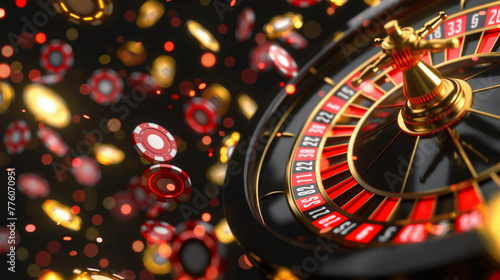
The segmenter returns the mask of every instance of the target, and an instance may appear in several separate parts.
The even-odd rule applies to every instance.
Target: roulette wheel
[[[270,279],[327,279],[343,277],[385,277],[398,274],[405,277],[470,278],[487,278],[498,266],[493,257],[498,249],[491,250],[492,244],[484,241],[480,232],[488,223],[485,213],[500,190],[500,98],[498,94],[500,67],[500,2],[486,1],[382,1],[378,6],[367,9],[348,22],[349,28],[322,49],[254,120],[253,131],[241,137],[229,163],[224,194],[225,214],[231,230],[253,265]],[[462,262],[471,266],[465,274],[457,268]]]

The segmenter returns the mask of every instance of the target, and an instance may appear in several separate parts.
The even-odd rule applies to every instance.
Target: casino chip
[[[78,183],[82,185],[87,187],[91,187],[98,183],[101,178],[101,171],[98,164],[95,160],[88,156],[81,156],[74,159],[73,162],[72,172],[73,176]]]
[[[132,197],[128,192],[124,191],[114,193],[112,197],[114,200],[114,204],[110,211],[113,216],[117,219],[124,221],[128,221],[136,217],[139,211]]]
[[[0,81],[0,113],[2,113],[7,110],[14,98],[15,97],[15,93],[13,88],[12,87],[8,82],[4,81]]]
[[[159,251],[161,244],[160,246],[146,247],[144,253],[142,261],[145,268],[152,273],[159,275],[164,275],[170,273],[172,269],[169,260],[165,257],[165,253]]]
[[[173,210],[176,208],[177,204],[176,202],[164,202],[156,201],[150,206],[146,212],[146,217],[150,219],[154,219],[166,210]]]
[[[143,174],[142,179],[142,184],[145,190],[148,195],[161,202],[184,200],[191,193],[191,182],[189,177],[186,172],[175,166],[167,164],[158,164],[149,167]]]
[[[196,132],[202,134],[209,134],[214,132],[220,121],[220,117],[215,106],[208,100],[203,99],[198,97],[195,97],[185,104],[184,111],[185,119],[189,127]]]
[[[230,106],[231,96],[229,92],[225,87],[221,85],[216,83],[211,85],[203,90],[201,96],[202,98],[210,101],[214,105],[221,116],[225,114],[228,110]]]
[[[63,81],[64,77],[62,74],[48,74],[38,78],[35,82],[44,85],[50,85],[59,83]]]
[[[141,42],[131,41],[127,41],[118,48],[116,52],[116,55],[118,58],[125,66],[132,67],[142,64],[146,60],[147,56],[147,50]]]
[[[42,143],[43,143],[45,147],[56,155],[60,157],[61,157],[65,156],[68,152],[68,147],[67,145],[59,134],[53,130],[47,127],[38,130],[37,135],[37,136]]]
[[[75,275],[75,276],[74,280],[106,280],[125,280],[125,278],[117,274],[113,274],[101,271],[99,269],[89,268],[77,268],[72,271]]]
[[[174,227],[166,222],[154,220],[149,220],[144,222],[141,226],[141,233],[144,238],[150,242],[155,243],[168,243],[173,240],[176,231]]]
[[[310,7],[317,4],[321,2],[323,0],[287,0],[288,3],[292,5],[297,7],[304,8]]]
[[[142,123],[134,129],[132,137],[134,147],[139,154],[145,159],[153,163],[162,163],[170,161],[177,153],[177,147],[176,142],[172,134],[162,127],[153,123]]]
[[[6,150],[9,154],[14,155],[19,154],[24,151],[25,147],[28,145],[31,140],[31,132],[26,122],[22,120],[17,120],[11,122],[7,127],[6,131],[3,138],[4,145]]]
[[[262,44],[260,44],[255,47],[250,51],[249,56],[249,65],[251,69],[257,72],[263,72],[267,71],[271,69],[273,64],[269,56],[269,52],[270,46],[271,46],[275,43],[269,41]]]
[[[188,30],[191,35],[195,38],[203,49],[208,49],[213,52],[217,52],[216,53],[220,51],[220,44],[210,32],[200,24],[197,22],[193,20],[188,20],[186,24],[187,24]]]
[[[163,88],[167,88],[171,86],[174,80],[176,72],[176,62],[174,58],[170,56],[166,55],[159,55],[152,63],[150,74],[153,79],[159,86]]]
[[[50,191],[50,187],[48,181],[42,177],[37,174],[33,173],[24,173],[19,177],[18,182],[18,189],[29,198],[43,198],[48,195]]]
[[[55,74],[61,74],[66,72],[73,66],[74,60],[74,56],[72,47],[67,43],[61,40],[52,40],[43,46],[40,53],[40,64],[47,72]]]
[[[238,18],[235,32],[235,36],[238,41],[242,42],[247,41],[250,37],[253,31],[255,24],[255,14],[254,10],[249,7],[243,9]]]
[[[89,78],[87,83],[90,85],[90,97],[97,103],[104,105],[109,105],[117,102],[121,98],[123,91],[124,84],[117,72],[111,69],[102,68],[93,72]]]
[[[225,269],[227,253],[225,245],[219,242],[213,231],[213,227],[209,224],[201,221],[191,220],[177,226],[177,234],[172,243],[172,255],[170,258],[173,268],[177,275],[177,279],[196,280],[220,279]]]
[[[275,44],[269,47],[269,56],[272,62],[275,69],[281,74],[287,78],[291,78],[297,75],[298,71],[298,67],[296,63],[290,54],[285,50],[281,47]]]
[[[145,94],[154,95],[160,94],[162,89],[151,76],[145,73],[139,72],[134,72],[130,74],[129,74],[127,78],[127,82],[130,88],[131,88]]]
[[[292,31],[296,29],[300,29],[303,24],[302,17],[300,14],[296,14],[292,12],[289,12],[282,15],[278,15],[274,17],[264,26],[264,30],[266,35],[269,39],[276,39],[282,36],[284,33]]]
[[[12,246],[17,247],[17,246],[21,240],[20,239],[20,235],[18,231],[16,230],[12,231],[6,226],[4,227],[0,227],[0,254],[6,254],[10,251],[10,247]],[[15,236],[13,237],[15,241],[13,244],[9,244],[9,240],[13,240],[8,238],[11,236]]]
[[[285,33],[278,39],[282,42],[291,46],[296,49],[303,50],[307,48],[308,44],[308,42],[306,38],[297,32],[293,31],[292,31]]]
[[[68,0],[60,0],[56,1],[52,1],[54,7],[58,13],[66,17],[67,20],[73,23],[78,24],[89,24],[93,26],[100,25],[103,21],[105,19],[111,15],[113,11],[113,4],[111,0],[80,0],[76,1]]]
[[[151,204],[152,200],[145,192],[143,187],[142,186],[141,182],[141,178],[137,176],[133,176],[129,181],[128,186],[127,188],[129,192],[137,207],[143,209],[147,207]]]

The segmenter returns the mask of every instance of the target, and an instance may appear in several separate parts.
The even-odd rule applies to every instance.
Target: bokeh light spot
[[[27,232],[31,232],[30,233],[35,231],[36,230],[36,226],[32,224],[27,224],[29,225],[26,225],[25,229]]]
[[[203,66],[209,68],[214,66],[216,61],[216,58],[214,54],[212,53],[204,53],[201,58],[201,62]]]

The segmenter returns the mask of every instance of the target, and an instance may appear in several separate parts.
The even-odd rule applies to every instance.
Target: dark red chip
[[[148,209],[146,212],[146,217],[150,219],[153,219],[157,217],[166,210],[169,209],[175,209],[176,205],[176,202],[165,202],[155,201]]]
[[[41,50],[40,57],[40,64],[47,72],[55,74],[61,74],[66,72],[73,66],[74,60],[74,56],[72,47],[67,43],[63,41],[59,40],[52,40],[43,46]]]
[[[184,200],[191,193],[191,182],[189,177],[186,172],[175,166],[167,164],[158,164],[150,167],[143,173],[142,180],[142,184],[146,192],[150,196],[158,201],[165,202]]]
[[[42,143],[43,143],[45,147],[56,155],[60,157],[61,157],[65,156],[68,152],[68,147],[67,145],[59,134],[53,130],[47,127],[38,130],[37,135],[37,136]]]
[[[279,39],[282,42],[291,46],[296,49],[303,50],[307,48],[308,46],[308,42],[306,38],[297,32],[293,31],[291,31],[283,34]]]
[[[11,246],[16,247],[17,247],[21,240],[20,239],[20,235],[18,231],[16,230],[12,230],[5,226],[6,227],[0,227],[0,254],[6,254],[11,251]],[[10,241],[12,244],[9,243],[9,239],[10,240],[16,241],[14,242]],[[15,256],[15,251],[13,253]]]
[[[49,194],[50,190],[50,186],[47,180],[40,176],[34,173],[24,173],[19,177],[18,182],[18,189],[25,195],[30,198],[44,198]]]
[[[109,69],[105,68],[101,68],[93,72],[89,78],[87,83],[90,87],[90,96],[95,102],[103,105],[107,105],[115,103],[120,99],[123,93],[123,89],[124,85],[122,80],[116,71]]]
[[[59,83],[63,81],[64,80],[64,76],[61,74],[48,74],[38,78],[35,82],[44,85],[50,85]]]
[[[321,2],[323,0],[287,0],[288,3],[292,5],[297,7],[304,8],[310,7],[317,4]]]
[[[139,211],[133,199],[129,193],[125,191],[116,192],[112,197],[114,201],[114,205],[110,210],[111,214],[117,219],[125,221],[128,221],[136,217]]]
[[[152,220],[148,220],[141,225],[141,233],[144,238],[150,242],[155,243],[168,243],[172,241],[176,233],[176,229],[171,225],[167,223],[162,221]]]
[[[262,44],[258,45],[251,50],[249,56],[249,65],[251,69],[257,72],[263,72],[267,71],[271,69],[273,64],[269,56],[269,49],[272,44],[273,46],[273,42],[269,41]]]
[[[132,137],[134,147],[140,156],[153,163],[162,163],[170,161],[177,153],[177,147],[175,139],[170,132],[164,128],[154,123],[142,123],[134,129]]]
[[[130,88],[131,88],[145,94],[154,95],[161,93],[162,89],[150,75],[145,73],[139,72],[132,72],[127,78],[127,82]]]
[[[91,187],[97,184],[101,178],[101,172],[100,168],[98,164],[95,160],[90,157],[86,156],[81,156],[74,159],[73,162],[72,172],[73,176],[78,183],[82,185],[87,187]]]
[[[227,255],[225,246],[218,241],[213,231],[213,227],[209,224],[201,221],[192,220],[176,226],[177,234],[172,244],[172,255],[170,259],[174,270],[177,275],[177,279],[196,280],[206,280],[219,278],[225,269]]]
[[[250,37],[253,31],[255,24],[255,14],[254,10],[249,7],[247,7],[243,9],[238,18],[235,32],[235,36],[238,41],[242,42],[247,41]]]
[[[5,133],[3,139],[6,151],[10,154],[14,155],[19,154],[24,151],[24,150],[31,140],[31,132],[26,122],[22,120],[13,121],[8,125]]]
[[[144,190],[144,189],[141,182],[142,181],[140,177],[136,176],[133,176],[129,181],[128,186],[127,188],[136,205],[141,209],[143,209],[147,207],[151,204],[153,200],[147,194]]]
[[[291,78],[297,75],[298,71],[298,67],[292,56],[285,50],[281,47],[275,44],[272,44],[269,49],[269,56],[272,62],[275,69],[282,75],[288,78]]]
[[[187,102],[184,108],[185,119],[189,127],[196,132],[200,134],[209,134],[214,132],[220,121],[220,117],[215,106],[211,101],[197,97]]]

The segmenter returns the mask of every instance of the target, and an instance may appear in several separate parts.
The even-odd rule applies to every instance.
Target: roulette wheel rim
[[[421,269],[436,267],[457,261],[465,256],[471,256],[479,254],[485,250],[476,231],[467,232],[441,239],[437,239],[417,244],[407,244],[403,246],[394,246],[390,248],[396,256],[407,255],[426,256],[416,260],[417,264],[402,261],[397,257],[390,258],[378,249],[364,250],[360,253],[352,253],[347,257],[342,257],[340,244],[333,244],[331,240],[318,237],[316,245],[306,244],[300,241],[291,239],[282,235],[266,225],[258,208],[251,199],[259,200],[260,198],[252,198],[252,184],[259,180],[258,175],[252,174],[262,163],[255,160],[265,156],[258,153],[266,153],[268,148],[262,134],[265,129],[270,127],[269,123],[279,123],[293,108],[287,108],[282,111],[284,101],[289,94],[283,89],[264,111],[260,111],[258,118],[254,118],[251,127],[255,128],[245,141],[240,142],[240,149],[234,154],[232,159],[233,167],[229,169],[225,184],[230,186],[224,190],[225,214],[233,233],[244,249],[254,265],[266,273],[275,273],[279,267],[289,267],[298,275],[311,273],[316,276],[348,276],[352,277],[381,276],[387,275],[397,272],[415,271]],[[339,52],[341,44],[352,39],[364,23],[360,22],[346,31],[347,36],[337,42],[332,42],[313,58],[298,74],[290,83],[299,87],[306,79],[311,70],[319,63],[335,52]],[[398,10],[412,1],[391,1],[381,3],[379,7],[372,8],[370,15],[375,15],[370,19],[381,19],[384,10]],[[456,248],[456,242],[467,243],[461,248]],[[440,246],[441,250],[435,250],[436,246]],[[308,261],[310,269],[306,268]],[[273,131],[268,133],[273,136]],[[244,225],[240,221],[245,220]],[[388,267],[387,263],[393,264]],[[295,101],[300,100],[298,96]]]

